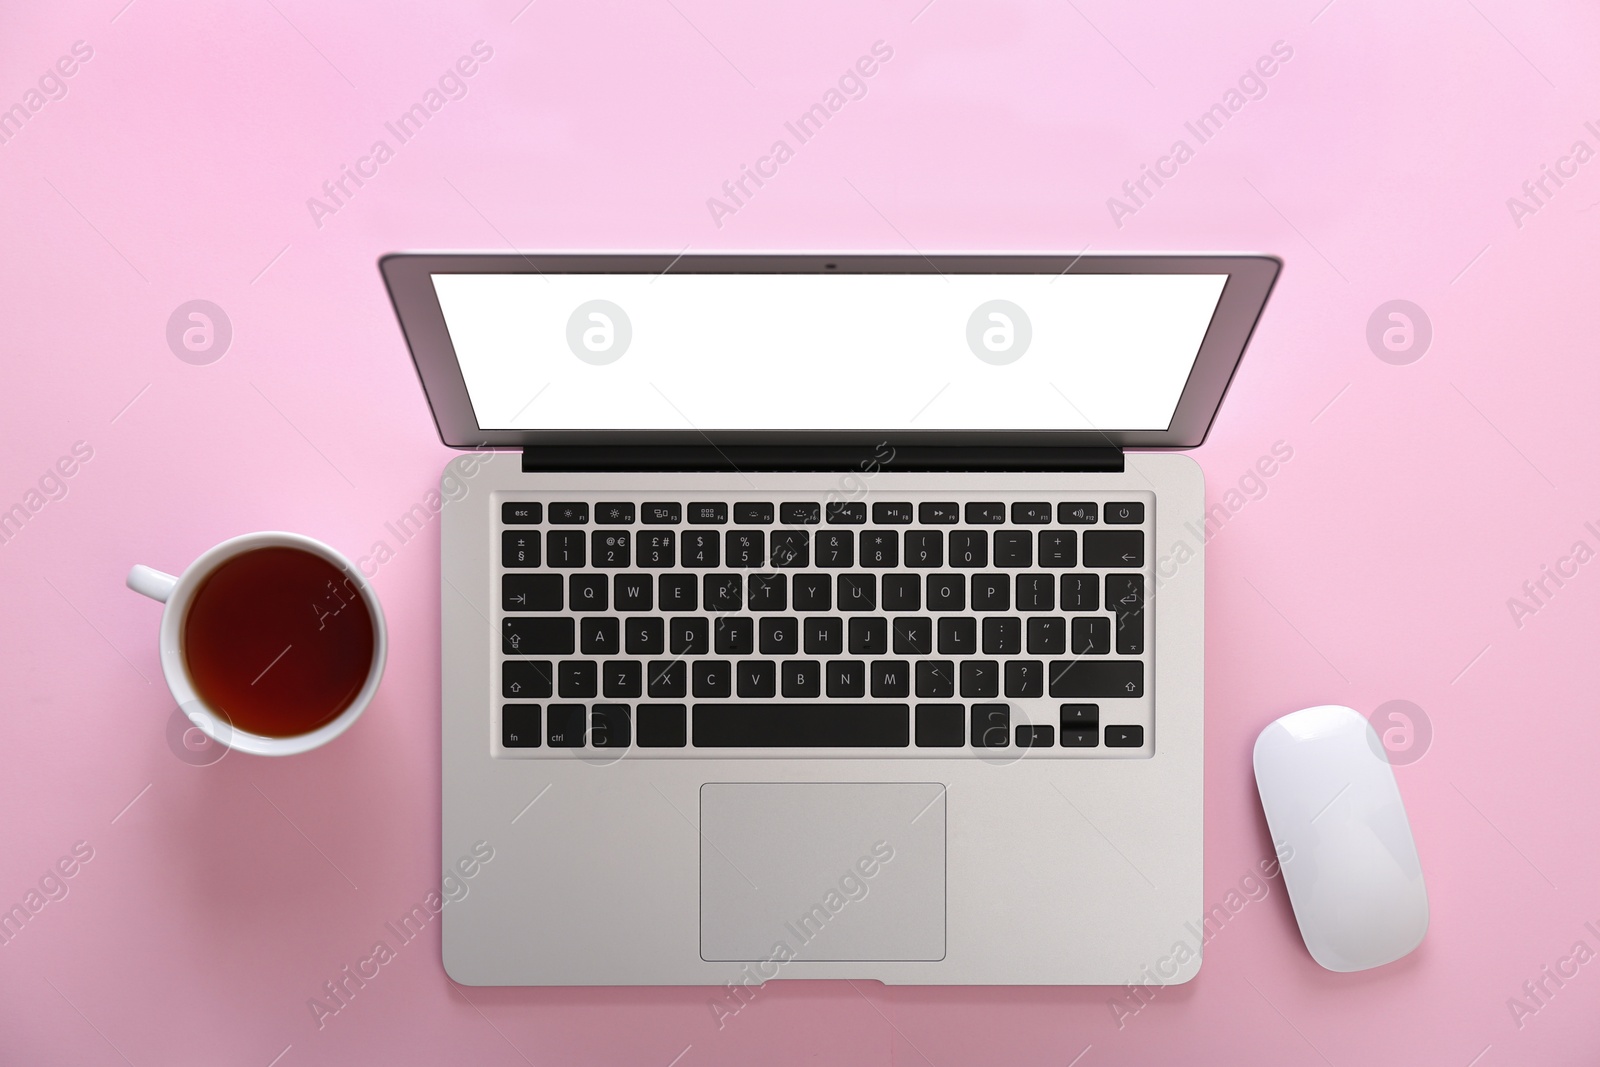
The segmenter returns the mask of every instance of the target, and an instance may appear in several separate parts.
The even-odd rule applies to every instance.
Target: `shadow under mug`
[[[386,661],[387,640],[384,616],[374,590],[355,566],[336,549],[312,538],[287,532],[259,532],[228,539],[202,554],[177,577],[140,564],[132,567],[126,581],[129,588],[164,604],[159,637],[162,667],[169,688],[184,713],[208,738],[237,751],[266,756],[291,755],[309,751],[327,743],[346,731],[367,707],[379,686]],[[342,571],[359,593],[373,625],[373,654],[364,683],[351,703],[334,719],[307,733],[281,737],[264,736],[235,728],[224,714],[208,705],[196,692],[184,658],[182,640],[185,618],[197,590],[220,564],[246,552],[276,547],[297,549],[321,557]]]

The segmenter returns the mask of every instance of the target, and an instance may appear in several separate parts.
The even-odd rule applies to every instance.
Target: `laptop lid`
[[[1265,255],[807,254],[570,254],[397,253],[379,263],[443,442],[456,447],[608,446],[614,449],[855,447],[875,445],[1027,449],[1188,448],[1203,442],[1282,264]]]

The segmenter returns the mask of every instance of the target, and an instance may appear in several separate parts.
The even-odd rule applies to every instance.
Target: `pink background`
[[[1600,161],[1590,161],[1519,225],[1505,202],[1600,124],[1599,11],[1573,2],[1538,12],[1506,0],[1344,0],[1136,10],[1113,2],[742,5],[709,0],[355,5],[286,0],[216,5],[12,4],[0,42],[0,108],[16,103],[80,39],[94,56],[0,148],[4,388],[0,393],[0,510],[20,501],[78,440],[94,454],[0,551],[4,715],[0,719],[0,906],[16,904],[78,840],[95,855],[0,953],[0,1060],[7,1064],[678,1063],[1443,1063],[1593,1063],[1600,1037],[1600,961],[1587,964],[1519,1027],[1507,1002],[1600,925],[1594,666],[1600,563],[1587,564],[1519,627],[1506,602],[1600,525],[1594,319]],[[1247,762],[1252,737],[1269,719],[1308,704],[1414,702],[1432,724],[1432,747],[1398,771],[1431,889],[1433,929],[1412,958],[1354,977],[1320,971],[1302,948],[1279,880],[1221,929],[1194,984],[1165,990],[1118,1027],[1119,989],[929,989],[778,981],[719,1031],[702,989],[460,989],[440,969],[436,923],[319,1032],[306,1001],[439,881],[438,523],[403,548],[375,577],[391,625],[391,667],[375,705],[348,735],[316,754],[281,762],[237,756],[200,768],[174,758],[155,642],[158,608],[122,587],[131,562],[178,569],[213,542],[251,529],[297,529],[360,556],[433,486],[449,452],[438,443],[373,263],[390,249],[525,248],[1259,250],[1282,254],[1287,269],[1200,461],[1216,500],[1281,440],[1294,454],[1210,543],[1206,904],[1218,904],[1270,850]],[[719,229],[705,204],[881,38],[895,54],[828,126]],[[479,39],[494,53],[428,125],[319,228],[306,204]],[[1266,86],[1119,228],[1105,201],[1160,156],[1278,40],[1294,49]],[[175,307],[199,297],[224,307],[235,335],[221,361],[198,367],[174,358],[163,331]],[[1369,315],[1396,297],[1425,308],[1435,339],[1420,362],[1379,361],[1364,339]]]

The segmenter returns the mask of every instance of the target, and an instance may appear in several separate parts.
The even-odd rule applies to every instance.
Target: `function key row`
[[[859,525],[868,522],[869,506],[863,501],[829,501],[825,504],[813,502],[786,502],[776,507],[770,502],[735,502],[730,511],[735,525],[772,525],[777,518],[785,526],[818,524]],[[998,525],[1007,522],[1008,507],[1002,502],[969,502],[963,507],[953,502],[924,502],[914,507],[911,502],[874,502],[870,509],[871,522],[881,525],[908,525],[917,520],[926,525],[952,525],[963,520],[970,525]],[[593,523],[605,526],[633,525],[636,521],[648,525],[676,525],[685,521],[685,506],[674,502],[647,502],[636,508],[632,502],[602,502],[594,506]],[[1061,525],[1092,525],[1101,521],[1100,505],[1093,502],[1062,502],[1054,506],[1041,502],[1013,502],[1009,507],[1009,522],[1020,525],[1048,525],[1053,520]],[[507,502],[502,505],[502,522],[507,525],[537,525],[545,522],[546,506],[537,502]],[[550,525],[583,525],[591,522],[591,506],[585,502],[554,502],[547,507]],[[726,502],[691,502],[686,507],[689,525],[724,525],[729,522],[730,508]],[[1118,525],[1136,525],[1144,523],[1144,504],[1137,502],[1106,503],[1103,522]]]

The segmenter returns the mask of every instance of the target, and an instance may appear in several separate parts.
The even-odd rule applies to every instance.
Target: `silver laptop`
[[[1187,982],[1201,966],[1204,479],[1182,450],[1203,441],[1281,264],[1267,256],[400,254],[380,264],[444,443],[463,450],[442,475],[443,958],[450,976],[471,985],[712,985],[736,1013],[742,987],[778,978],[862,978],[897,984],[1098,984]]]

